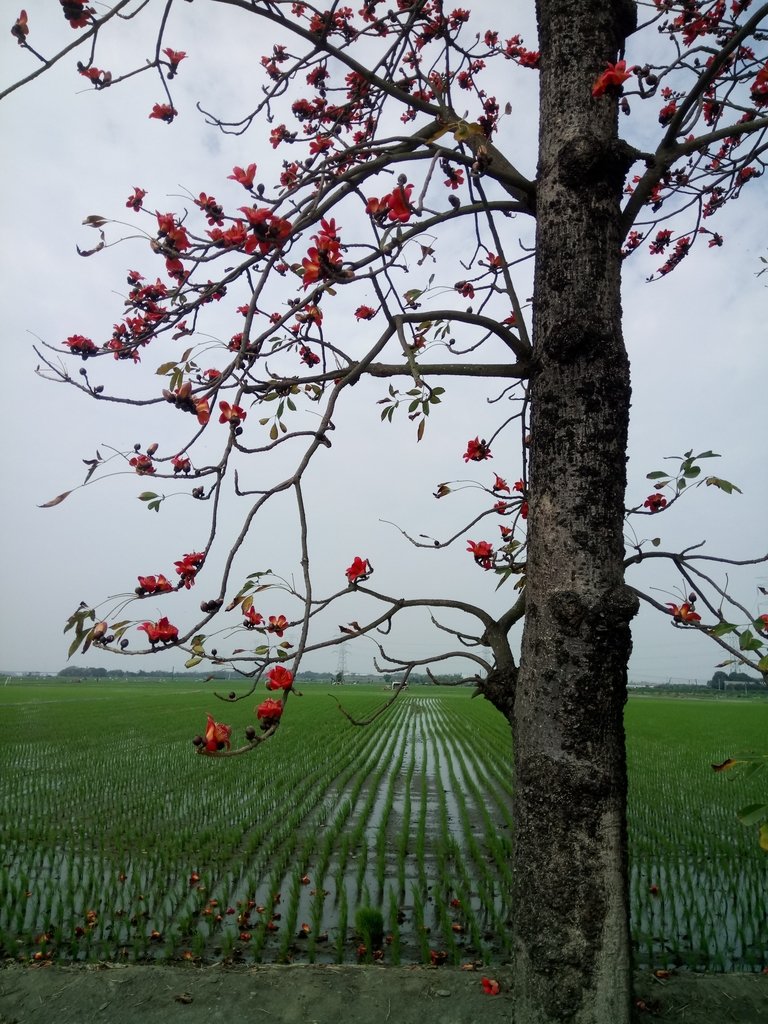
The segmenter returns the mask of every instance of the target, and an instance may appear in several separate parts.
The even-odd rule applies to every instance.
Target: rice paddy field
[[[0,951],[7,957],[64,961],[230,959],[235,962],[351,962],[382,958],[387,964],[497,962],[508,959],[513,830],[509,727],[491,707],[462,689],[415,686],[369,727],[354,727],[340,714],[327,686],[306,684],[275,738],[245,757],[215,760],[194,755],[191,738],[204,729],[206,711],[233,725],[235,738],[253,721],[252,701],[222,706],[205,684],[168,682],[12,681],[0,689]],[[768,962],[768,862],[752,831],[737,824],[735,809],[764,798],[764,779],[728,780],[709,767],[738,750],[764,750],[768,731],[768,700],[669,699],[633,696],[626,711],[630,773],[631,908],[637,967],[759,972]],[[388,697],[380,687],[334,687],[351,714],[364,717]]]

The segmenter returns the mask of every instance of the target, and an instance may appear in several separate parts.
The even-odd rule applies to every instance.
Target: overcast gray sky
[[[134,238],[85,260],[74,251],[98,241],[81,220],[94,212],[127,223],[107,226],[109,241],[133,234],[139,221],[123,204],[135,185],[148,190],[147,208],[163,211],[190,206],[189,194],[208,191],[231,207],[245,201],[242,188],[226,179],[234,165],[259,164],[259,178],[268,182],[279,162],[258,126],[242,137],[223,136],[205,124],[194,102],[233,118],[248,112],[261,85],[257,58],[270,49],[260,22],[234,12],[207,21],[200,5],[180,4],[165,36],[169,46],[189,53],[174,84],[179,117],[170,127],[146,116],[162,96],[152,75],[96,94],[74,70],[77,53],[0,104],[3,150],[2,342],[4,347],[2,556],[4,569],[1,671],[58,671],[66,662],[65,620],[81,599],[91,604],[135,588],[137,574],[172,573],[173,560],[205,544],[206,508],[182,496],[152,514],[135,497],[150,485],[128,471],[75,494],[54,510],[36,506],[81,481],[84,463],[98,447],[182,443],[179,422],[166,407],[138,410],[89,401],[69,388],[46,383],[35,375],[35,337],[57,346],[72,333],[103,340],[120,316],[126,269],[158,273],[144,238]],[[760,178],[712,224],[727,239],[722,249],[701,247],[668,278],[649,285],[644,281],[660,261],[640,254],[625,267],[625,332],[632,362],[633,388],[628,505],[640,504],[651,489],[644,475],[689,448],[723,453],[710,470],[738,484],[745,493],[731,496],[704,487],[664,516],[636,521],[638,529],[663,538],[665,548],[706,539],[708,551],[739,559],[765,553],[768,492],[765,452],[766,279],[756,279],[765,250],[766,190]],[[521,474],[514,437],[494,448],[494,461],[466,466],[461,457],[470,438],[492,434],[502,415],[484,400],[502,389],[453,380],[420,445],[406,417],[381,425],[376,401],[387,391],[383,382],[362,383],[344,397],[331,452],[321,451],[308,480],[316,592],[330,592],[344,585],[344,570],[357,554],[374,563],[376,588],[393,595],[457,596],[499,610],[512,598],[511,583],[495,593],[496,579],[473,565],[462,539],[445,552],[414,551],[385,520],[395,521],[410,533],[445,538],[484,507],[471,488],[437,502],[431,494],[441,481],[464,479],[490,485],[494,471],[512,482]],[[636,622],[631,679],[707,678],[723,654],[703,637],[672,628],[668,618],[643,608]],[[512,106],[497,139],[527,174],[535,174],[535,73],[505,67],[495,95]],[[236,577],[268,567],[289,576],[298,574],[295,517],[288,501],[277,500],[247,541]],[[100,360],[87,368],[110,391],[155,395],[162,383],[154,373],[173,343],[146,352],[137,368]],[[100,49],[96,63],[117,73],[152,49],[141,20],[119,26],[125,35]],[[423,614],[400,626],[386,646],[403,657],[422,657],[447,648]],[[55,5],[34,0],[27,4],[34,42],[45,54],[74,37]],[[186,629],[201,599],[211,596],[202,578],[189,594],[129,607],[125,616],[145,619],[167,614]],[[509,23],[506,3],[474,3],[479,29],[500,26],[503,36],[521,30],[533,49],[532,5],[523,5],[519,25]],[[35,65],[8,34],[15,12],[2,31],[2,85],[29,73]],[[134,669],[184,664],[178,652],[124,662],[93,650],[73,663]],[[756,587],[768,583],[768,567],[731,574],[732,586],[755,611],[765,611]],[[665,600],[680,600],[676,577],[654,565],[635,578]],[[225,343],[241,323],[223,303],[204,328]],[[334,607],[328,627],[367,615],[363,599],[351,594]],[[372,665],[373,645],[362,638],[349,646],[348,669],[367,672]],[[209,568],[222,564],[227,533],[237,524],[236,509],[225,514]],[[304,668],[336,670],[337,649],[307,659]],[[496,521],[466,531],[467,538],[498,540]],[[264,613],[297,611],[277,595],[261,602]],[[643,134],[643,113],[622,127]]]

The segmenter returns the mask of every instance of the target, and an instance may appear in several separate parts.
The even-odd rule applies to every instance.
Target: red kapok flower
[[[498,995],[500,991],[500,986],[498,980],[482,977],[481,982],[484,993],[490,995]]]
[[[257,719],[263,722],[263,726],[267,728],[278,721],[282,715],[283,711],[283,702],[269,697],[256,708],[256,713]]]
[[[129,465],[133,467],[138,475],[151,475],[156,472],[156,468],[153,463],[150,456],[143,454],[139,454],[129,460]]]
[[[243,624],[245,628],[252,629],[263,624],[264,619],[262,614],[255,611],[255,609],[251,606],[244,614],[244,620]]]
[[[85,360],[90,355],[97,353],[98,349],[92,340],[80,335],[74,335],[67,338],[63,344],[67,346],[72,354],[80,355]]]
[[[176,570],[180,577],[180,581],[186,589],[190,589],[194,585],[195,577],[204,560],[204,553],[200,552],[192,552],[184,555],[183,559],[175,562]]]
[[[370,320],[375,316],[377,311],[372,307],[365,305],[361,305],[356,309],[355,314],[356,319],[361,320]]]
[[[163,104],[155,103],[149,116],[150,119],[158,119],[170,124],[178,114],[175,108],[169,104]]]
[[[96,88],[104,88],[111,84],[112,79],[112,75],[110,71],[100,69],[94,66],[88,67],[78,66],[79,73],[90,80]]]
[[[310,143],[309,151],[310,155],[315,155],[326,151],[332,148],[333,144],[333,140],[327,136],[316,136]]]
[[[237,405],[230,405],[226,401],[222,401],[218,404],[221,411],[219,422],[223,424],[228,422],[234,426],[238,426],[240,422],[246,418],[247,414],[242,408]]]
[[[231,747],[230,739],[232,728],[228,725],[216,722],[211,714],[207,713],[207,725],[205,733],[205,746],[208,751],[215,751]]]
[[[299,349],[300,360],[306,365],[311,367],[320,363],[320,356],[315,353],[307,346],[301,346]]]
[[[186,52],[182,51],[176,51],[170,48],[165,48],[162,52],[168,59],[170,66],[168,74],[168,79],[174,78],[178,70],[178,66],[187,56]]]
[[[345,573],[350,584],[354,584],[367,580],[372,572],[373,569],[369,561],[358,556],[354,558],[353,563],[346,569]]]
[[[464,462],[475,461],[483,461],[492,457],[490,448],[486,441],[476,438],[467,442],[467,449],[463,456]]]
[[[644,507],[649,509],[651,513],[656,513],[665,508],[667,504],[667,499],[657,491],[647,497],[644,503]]]
[[[24,45],[27,36],[29,32],[28,17],[26,10],[21,10],[19,16],[11,29],[11,34],[16,38],[18,45]]]
[[[511,493],[509,487],[507,483],[504,479],[497,475],[495,475],[495,480],[492,489],[495,492],[501,492],[505,491]]]
[[[173,586],[164,575],[160,574],[156,576],[138,576],[139,587],[136,589],[140,596],[173,591]]]
[[[137,212],[142,209],[143,200],[147,191],[135,186],[133,195],[128,197],[125,206]]]
[[[193,399],[197,419],[200,424],[204,426],[207,424],[210,418],[210,413],[209,402],[207,398],[200,399]]]
[[[675,623],[694,623],[701,620],[701,616],[695,612],[693,605],[689,602],[685,602],[678,606],[671,602],[667,602],[667,606],[670,615],[672,615]]]
[[[602,97],[608,90],[620,90],[624,81],[631,77],[634,68],[627,69],[625,60],[620,60],[614,64],[606,63],[606,69],[597,79],[592,88],[592,96],[596,99]]]
[[[232,174],[228,176],[229,179],[236,181],[248,189],[252,188],[257,168],[256,164],[252,163],[245,169],[238,166],[234,166]]]
[[[468,541],[467,551],[472,553],[476,563],[486,570],[493,568],[493,548],[490,542],[483,541],[479,542]]]
[[[381,221],[385,218],[388,210],[387,196],[380,199],[373,197],[366,200],[365,212],[370,216],[377,220]]]
[[[266,688],[271,691],[280,689],[287,690],[291,688],[294,678],[292,672],[281,665],[275,665],[267,674]]]
[[[413,184],[409,184],[404,186],[398,186],[386,197],[389,209],[388,216],[390,221],[404,223],[408,221],[414,211],[410,203],[410,198],[414,188]]]
[[[283,614],[276,616],[271,615],[268,620],[267,631],[271,633],[275,633],[278,637],[282,638],[285,629],[288,628],[289,622]]]
[[[173,625],[169,622],[168,618],[164,616],[155,623],[147,622],[141,624],[136,628],[146,632],[149,641],[152,646],[159,642],[167,644],[178,641],[178,628]]]
[[[85,0],[60,0],[62,12],[72,28],[82,28],[87,26],[89,22],[89,16],[95,13],[93,9],[85,6]]]
[[[223,207],[218,203],[214,197],[210,196],[201,191],[197,200],[193,202],[205,213],[208,224],[222,226],[224,222],[223,218],[224,214]]]
[[[307,255],[302,261],[303,270],[302,274],[304,287],[319,280],[331,279],[337,275],[341,268],[343,262],[340,247],[340,241],[334,218],[329,221],[322,219],[320,226],[320,230],[313,238],[315,245],[308,248]]]

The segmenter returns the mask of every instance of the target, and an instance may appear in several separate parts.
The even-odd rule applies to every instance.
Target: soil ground
[[[509,1024],[514,1020],[507,969],[489,969],[488,974],[500,982],[500,995],[488,997],[481,988],[482,972],[465,972],[449,968],[306,965],[241,967],[89,965],[84,967],[28,966],[11,963],[0,969],[0,1024],[124,1024],[214,1024],[238,1018],[265,1024],[417,1024]],[[664,982],[646,974],[636,976],[637,997],[645,1003],[645,1009],[638,1010],[637,1022],[672,1021],[688,1024],[768,1024],[768,975],[703,975],[679,973]]]

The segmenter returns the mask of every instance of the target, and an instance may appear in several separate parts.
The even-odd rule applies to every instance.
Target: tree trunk
[[[621,332],[619,210],[627,163],[618,140],[615,95],[593,100],[591,87],[607,61],[615,61],[635,8],[606,0],[538,0],[541,63],[540,142],[537,193],[537,249],[533,315],[535,370],[531,386],[530,513],[525,629],[513,720],[516,772],[516,875],[515,1024],[625,1024],[629,1021],[631,976],[626,859],[626,768],[623,723],[631,619],[638,604],[624,586],[623,519],[626,477],[625,466],[630,393],[628,361]]]

